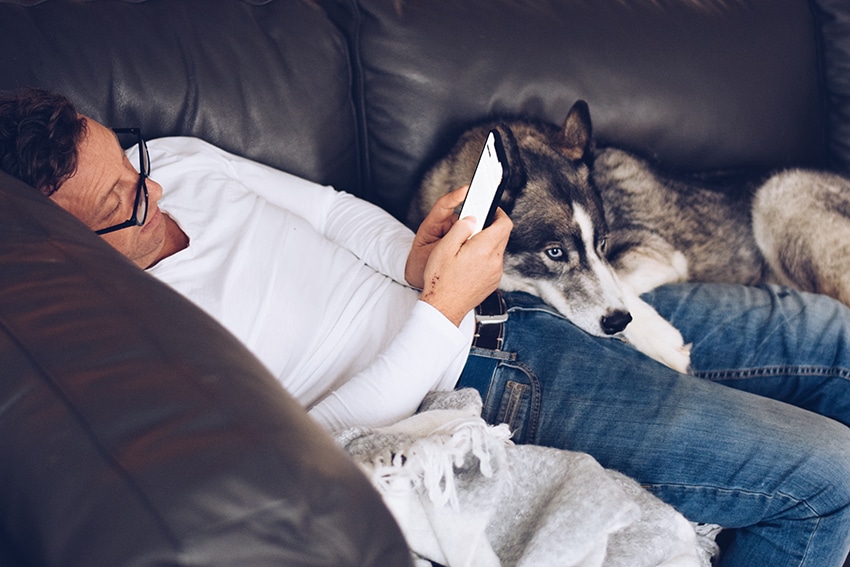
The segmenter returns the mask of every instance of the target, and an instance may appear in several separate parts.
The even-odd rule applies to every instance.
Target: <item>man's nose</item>
[[[147,187],[149,200],[156,202],[162,197],[163,189],[161,185],[149,177],[145,181]]]

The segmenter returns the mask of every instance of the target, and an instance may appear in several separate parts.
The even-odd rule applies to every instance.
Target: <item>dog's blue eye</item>
[[[598,250],[600,254],[604,255],[607,250],[608,244],[608,239],[604,237],[600,239],[598,246]]]
[[[550,259],[555,260],[561,261],[565,258],[565,254],[562,248],[557,247],[553,247],[545,250],[545,252]]]

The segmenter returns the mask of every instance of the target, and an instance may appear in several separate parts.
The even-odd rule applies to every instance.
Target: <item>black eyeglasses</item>
[[[95,231],[96,234],[101,235],[130,227],[144,225],[148,209],[148,192],[145,181],[148,177],[150,172],[150,161],[147,147],[139,128],[116,128],[113,129],[123,149],[134,144],[138,144],[139,160],[139,176],[132,216],[126,221]]]

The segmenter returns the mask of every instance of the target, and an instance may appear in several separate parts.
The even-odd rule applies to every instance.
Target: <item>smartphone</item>
[[[504,148],[500,134],[497,130],[491,130],[488,135],[477,165],[472,177],[468,191],[459,213],[459,218],[474,216],[476,220],[476,224],[473,235],[479,232],[491,224],[500,201],[507,177],[507,162]]]

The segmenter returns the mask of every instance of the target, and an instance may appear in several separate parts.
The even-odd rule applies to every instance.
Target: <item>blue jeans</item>
[[[520,293],[505,294],[510,313],[502,352],[474,348],[457,387],[476,387],[484,400],[484,418],[492,423],[506,422],[515,430],[515,441],[587,452],[605,466],[628,474],[693,521],[719,524],[727,528],[720,565],[840,567],[850,548],[850,376],[850,309],[832,299],[776,287],[754,288],[734,285],[680,284],[663,287],[643,296],[692,343],[693,376],[680,374],[648,358],[620,340],[588,336],[535,297]]]

